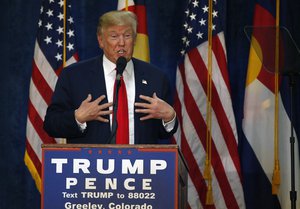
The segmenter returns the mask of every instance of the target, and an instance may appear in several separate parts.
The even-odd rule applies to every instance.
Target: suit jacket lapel
[[[95,99],[104,94],[106,97],[104,101],[105,103],[108,102],[107,97],[106,87],[105,82],[104,72],[102,62],[102,56],[97,59],[95,63],[96,64],[92,67],[91,82],[91,88],[93,92],[90,93],[92,93],[93,99]]]
[[[135,96],[135,100],[136,102],[140,102],[141,101],[139,97],[139,95],[143,94],[144,91],[145,93],[145,85],[142,84],[142,82],[144,79],[144,72],[140,69],[139,68],[134,61],[134,67],[135,83],[135,87],[136,91]]]
[[[107,98],[107,93],[106,89],[104,73],[103,66],[103,58],[102,56],[97,59],[95,63],[91,68],[92,68],[91,78],[90,79],[91,83],[91,87],[92,91],[91,93],[93,98],[93,100],[98,98],[99,96],[104,95],[106,96],[104,100],[100,103],[103,104],[108,102]],[[106,134],[106,137],[110,137],[111,133],[111,129],[107,127],[105,130],[110,130],[106,133],[103,133],[104,137]],[[111,118],[108,116],[105,117],[109,120]],[[110,123],[105,124],[110,127]]]
[[[141,95],[150,96],[152,96],[152,93],[153,89],[151,89],[151,85],[149,85],[147,75],[147,69],[144,69],[145,65],[141,66],[140,62],[136,62],[134,58],[133,59],[134,67],[135,83],[136,89],[135,102],[146,102],[138,97]],[[138,113],[134,113],[134,118],[135,139],[135,143],[138,144],[144,143],[143,137],[144,138],[146,134],[147,136],[146,129],[146,124],[150,123],[148,122],[150,121],[144,122],[146,121],[142,122],[141,123],[140,118],[143,114]]]

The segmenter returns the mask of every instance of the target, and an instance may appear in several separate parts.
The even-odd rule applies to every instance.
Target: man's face
[[[133,49],[135,41],[135,36],[131,27],[129,26],[112,26],[105,29],[102,34],[97,36],[100,47],[103,49],[105,55],[108,59],[114,63],[116,63],[117,59],[122,56],[124,56],[127,60],[131,59],[133,53]]]

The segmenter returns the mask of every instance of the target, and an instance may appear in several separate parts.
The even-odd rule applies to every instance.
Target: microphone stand
[[[107,144],[116,144],[116,134],[118,126],[117,116],[118,102],[119,89],[120,89],[121,82],[120,77],[122,76],[118,74],[116,78],[116,86],[114,98],[113,111],[113,116],[111,136]]]
[[[291,205],[291,209],[296,209],[296,206],[297,192],[295,189],[295,157],[294,148],[295,140],[293,126],[294,128],[294,114],[293,116],[295,106],[294,103],[294,93],[295,79],[295,75],[297,75],[293,72],[292,72],[288,74],[289,78],[290,92],[290,101],[291,115],[290,124],[291,128],[290,145],[291,163],[291,188],[290,195]]]

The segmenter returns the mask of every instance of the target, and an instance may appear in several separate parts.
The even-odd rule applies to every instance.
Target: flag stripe
[[[37,155],[36,154],[36,153],[32,148],[30,144],[31,143],[26,143],[26,149],[31,161],[32,161],[32,162],[34,166],[34,168],[38,173],[41,178],[41,166],[42,168],[41,162]]]
[[[34,62],[37,68],[43,76],[52,90],[53,92],[54,90],[57,79],[57,75],[53,69],[44,55],[39,46],[38,41],[36,41],[35,44],[34,58]]]
[[[225,44],[220,41],[225,39],[222,37],[223,38],[218,37],[221,36],[225,35],[223,33],[219,33],[218,35],[213,37],[212,40],[212,49],[214,53],[214,57],[216,58],[218,65],[219,68],[222,75],[220,78],[222,78],[226,84],[227,90],[229,93],[231,92],[230,87],[228,72],[227,67],[226,58],[226,54],[224,50],[225,46]]]
[[[36,155],[40,162],[41,162],[42,159],[41,150],[42,141],[35,130],[34,127],[29,119],[27,119],[27,126],[28,128],[26,133],[27,141],[25,142],[29,143],[32,149],[27,151],[30,157],[31,155],[30,151],[34,151],[35,156]],[[33,162],[35,162],[34,160]],[[27,145],[26,146],[27,148]]]
[[[30,101],[32,105],[38,113],[38,114],[40,118],[44,118],[46,113],[46,109],[48,105],[47,104],[40,94],[37,88],[31,78],[30,87]]]
[[[51,97],[53,93],[53,91],[49,85],[48,84],[44,77],[43,77],[41,73],[34,62],[33,63],[32,80],[35,86],[38,87],[37,89],[43,98],[44,101],[49,105],[51,101]]]
[[[255,13],[253,21],[253,25],[258,26],[274,26],[275,24],[275,19],[273,15],[265,8],[259,4],[255,4],[255,8],[254,9]]]
[[[29,103],[28,116],[32,124],[34,124],[34,128],[36,132],[39,136],[40,138],[45,144],[50,143],[56,143],[56,142],[53,138],[48,136],[46,132],[44,131],[43,126],[43,121],[39,116],[36,110],[32,104],[30,100]]]
[[[148,35],[146,21],[147,23],[146,14],[146,9],[145,5],[135,5],[134,7],[134,11],[137,16],[138,20],[137,33],[141,33],[147,35]]]
[[[259,74],[257,78],[261,83],[271,91],[274,93],[275,93],[275,77],[274,75],[276,74],[267,71],[265,67],[262,66],[262,67]]]

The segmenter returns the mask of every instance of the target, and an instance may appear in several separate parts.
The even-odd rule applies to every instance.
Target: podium
[[[102,145],[80,144],[44,144],[42,147],[42,184],[41,209],[48,209],[59,208],[74,209],[171,209],[183,209],[187,208],[187,167],[183,157],[177,145]]]

